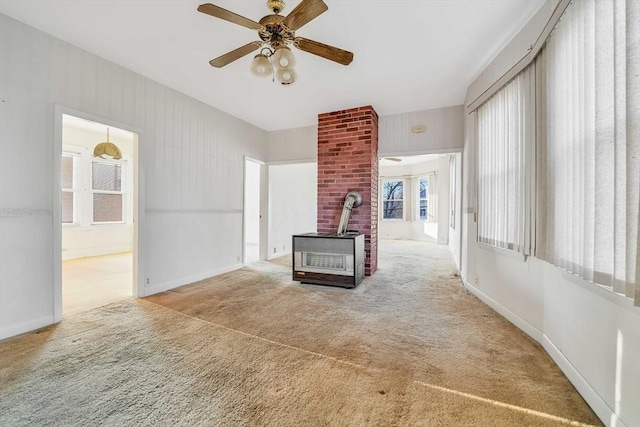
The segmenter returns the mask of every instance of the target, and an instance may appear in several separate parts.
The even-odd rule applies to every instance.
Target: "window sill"
[[[476,242],[476,246],[481,249],[498,255],[505,256],[519,260],[526,263],[527,258],[524,254],[515,251],[497,247],[493,246],[480,242]]]
[[[625,296],[614,291],[609,287],[597,284],[584,279],[566,270],[560,268],[549,263],[546,263],[561,270],[562,277],[566,280],[611,302],[636,314],[640,314],[640,307],[635,307],[633,301]]]

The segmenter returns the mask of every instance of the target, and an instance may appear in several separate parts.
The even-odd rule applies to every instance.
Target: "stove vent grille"
[[[308,252],[304,252],[302,255],[302,263],[304,267],[308,267],[328,269],[337,270],[344,270],[346,266],[345,265],[345,256],[340,254],[328,254]]]

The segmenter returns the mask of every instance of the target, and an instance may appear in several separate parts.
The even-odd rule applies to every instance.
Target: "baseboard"
[[[267,259],[270,260],[281,257],[287,255],[291,255],[291,251],[282,251],[278,252],[271,254],[268,255]]]
[[[15,336],[29,332],[47,326],[51,325],[55,323],[53,314],[45,316],[24,322],[18,324],[0,328],[0,340],[6,339]]]
[[[461,278],[466,289],[468,290],[490,307],[508,320],[536,341],[542,344],[542,339],[543,335],[540,330],[519,316],[485,294],[477,288],[468,283],[465,277],[461,275]]]
[[[118,245],[113,245],[100,247],[79,249],[63,250],[62,255],[62,260],[70,260],[74,259],[92,257],[108,255],[113,254],[131,252],[132,250],[132,244],[120,244]]]
[[[169,281],[143,288],[143,297],[148,296],[162,292],[178,287],[192,283],[242,268],[244,264],[238,263],[229,266],[183,278]]]
[[[571,363],[549,339],[544,333],[541,344],[550,356],[559,367],[580,394],[603,422],[606,425],[612,427],[626,427],[626,425],[614,412],[610,407]]]
[[[467,290],[468,290],[490,307],[543,346],[545,350],[549,355],[604,424],[610,427],[626,427],[625,423],[620,419],[595,390],[571,363],[550,340],[550,339],[534,326],[529,323],[502,305],[485,294],[477,288],[469,284],[465,277],[461,275],[462,282]]]

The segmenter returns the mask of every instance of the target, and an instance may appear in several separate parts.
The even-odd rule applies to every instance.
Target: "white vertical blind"
[[[494,246],[512,250],[527,254],[531,254],[531,197],[534,133],[533,75],[532,67],[528,67],[484,104],[477,109],[478,167],[478,241]]]
[[[540,72],[537,85],[539,102],[538,128],[540,132],[538,156],[538,217],[537,256],[590,281],[606,286],[635,300],[637,306],[640,302],[638,284],[638,244],[640,197],[640,102],[639,43],[640,2],[636,0],[576,0],[568,7],[537,60],[537,66]]]
[[[427,213],[428,217],[427,222],[438,222],[438,179],[436,173],[429,173],[428,176],[428,208]]]

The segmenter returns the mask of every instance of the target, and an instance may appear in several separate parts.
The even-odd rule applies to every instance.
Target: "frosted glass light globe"
[[[257,54],[254,58],[251,65],[251,72],[256,76],[260,77],[264,77],[272,75],[273,69],[269,58],[262,54]]]
[[[281,47],[276,50],[272,56],[276,68],[283,69],[291,68],[295,66],[295,59],[291,51],[288,47]]]
[[[281,69],[277,71],[277,75],[278,81],[279,81],[284,85],[293,84],[296,80],[296,76],[297,78],[295,71],[292,69]]]

